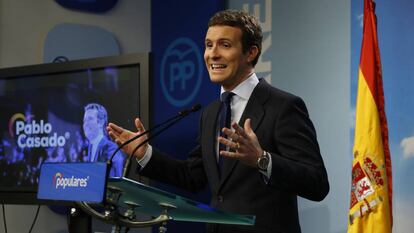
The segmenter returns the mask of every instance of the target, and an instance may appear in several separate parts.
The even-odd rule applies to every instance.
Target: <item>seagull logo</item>
[[[24,114],[20,113],[17,113],[15,114],[10,118],[8,126],[9,128],[9,134],[11,138],[14,138],[14,132],[13,127],[14,129],[14,123],[17,121],[24,121],[25,123],[26,119],[26,118]]]
[[[56,188],[56,183],[58,178],[62,178],[63,176],[64,175],[59,172],[57,172],[54,177],[53,179],[53,183]]]

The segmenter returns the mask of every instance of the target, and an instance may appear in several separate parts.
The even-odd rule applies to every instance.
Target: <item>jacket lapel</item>
[[[203,132],[205,140],[202,143],[203,147],[205,145],[207,146],[204,150],[208,151],[207,156],[204,156],[205,161],[206,171],[212,171],[207,173],[210,175],[211,184],[212,182],[211,186],[216,192],[218,189],[220,179],[219,170],[217,162],[217,135],[218,125],[217,121],[218,115],[220,108],[220,101],[216,101],[216,102],[212,104],[210,111],[205,111],[206,116],[204,117],[205,121],[205,127],[202,129],[206,131]]]
[[[252,128],[255,132],[262,120],[265,112],[264,105],[266,101],[269,97],[269,89],[267,88],[267,84],[265,80],[261,79],[259,83],[255,88],[247,104],[239,122],[238,122],[241,127],[244,127],[244,123],[246,119],[250,118],[251,120]],[[222,187],[229,176],[233,171],[236,165],[239,161],[235,159],[226,158],[223,163],[223,167],[220,182],[220,187]]]

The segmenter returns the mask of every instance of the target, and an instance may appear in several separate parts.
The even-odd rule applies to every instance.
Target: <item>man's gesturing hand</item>
[[[260,145],[260,144],[256,135],[251,127],[251,120],[247,119],[244,124],[244,128],[240,127],[235,121],[232,125],[235,131],[227,128],[223,128],[222,132],[228,137],[226,138],[219,136],[218,138],[219,142],[228,146],[232,150],[228,151],[220,151],[220,155],[234,158],[238,159],[247,164],[251,166],[256,167],[258,158],[263,154],[263,150]]]
[[[137,135],[142,133],[146,131],[142,123],[139,118],[135,118],[135,124],[137,131],[138,132],[133,132],[129,130],[123,128],[113,123],[109,123],[107,127],[107,130],[109,135],[111,139],[119,145],[120,145],[125,142]],[[132,153],[136,146],[140,144],[149,137],[146,136],[148,135],[143,135],[143,136],[137,139],[125,146],[124,146],[122,150],[129,155]],[[145,144],[135,152],[134,156],[135,156],[139,159],[141,159],[144,155],[147,149],[148,145],[148,143]]]

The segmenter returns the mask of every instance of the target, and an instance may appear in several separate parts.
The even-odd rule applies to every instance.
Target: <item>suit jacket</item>
[[[229,212],[240,214],[256,215],[256,221],[255,226],[220,225],[211,224],[207,226],[207,232],[284,232],[295,233],[300,232],[297,204],[297,196],[317,201],[323,200],[329,191],[329,185],[327,175],[317,142],[315,130],[309,116],[304,102],[298,97],[275,88],[268,84],[262,79],[259,83],[255,88],[246,106],[239,123],[242,127],[247,118],[251,119],[252,126],[263,149],[271,154],[272,164],[272,173],[270,179],[266,182],[264,177],[256,168],[248,166],[237,160],[228,158],[223,162],[222,175],[219,175],[216,159],[217,121],[220,105],[219,99],[206,107],[201,116],[200,127],[199,144],[190,154],[187,160],[182,161],[171,158],[154,149],[152,158],[146,166],[141,170],[142,175],[184,188],[191,191],[201,190],[208,182],[212,194],[210,206]]]
[[[90,161],[93,162],[106,162],[115,151],[117,149],[117,145],[115,143],[104,136],[99,143],[97,148],[95,157],[95,161]],[[120,151],[114,156],[112,166],[110,172],[110,177],[121,177],[122,175],[123,167],[124,163],[125,155],[122,151]]]

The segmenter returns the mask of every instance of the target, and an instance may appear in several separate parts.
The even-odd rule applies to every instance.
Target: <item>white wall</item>
[[[150,51],[151,46],[150,9],[150,0],[120,0],[114,8],[107,13],[99,14],[92,14],[68,10],[61,7],[54,1],[48,0],[0,0],[0,68],[43,63],[43,50],[44,40],[49,30],[58,24],[65,22],[99,26],[111,32],[117,40],[121,49],[121,53],[146,52]],[[17,233],[28,232],[34,217],[37,206],[6,205],[6,217],[8,232]],[[52,212],[47,206],[42,206],[35,226],[32,233],[62,233],[67,232],[67,227],[66,216],[59,215]],[[1,220],[0,233],[4,233],[3,221]],[[0,220],[4,216],[0,212]]]
[[[53,28],[57,24],[65,22],[82,24],[99,26],[113,33],[115,37],[120,45],[122,53],[145,52],[149,52],[151,47],[150,12],[150,0],[121,0],[109,12],[101,14],[92,14],[64,9],[54,1],[48,0],[38,0],[34,1],[28,0],[0,0],[0,68],[42,63],[44,58],[42,54],[44,41],[49,30]]]

